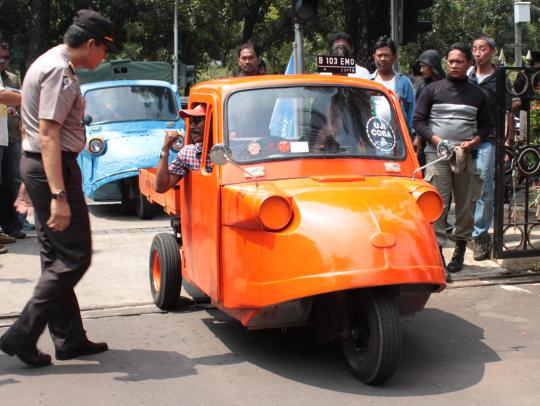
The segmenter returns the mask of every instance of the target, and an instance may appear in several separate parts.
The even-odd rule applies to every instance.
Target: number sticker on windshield
[[[396,139],[395,134],[389,123],[385,120],[381,118],[377,117],[373,117],[368,120],[366,126],[366,130],[369,140],[374,147],[379,150],[386,152],[391,152],[396,144]]]

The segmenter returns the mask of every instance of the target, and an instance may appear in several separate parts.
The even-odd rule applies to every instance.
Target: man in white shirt
[[[381,37],[374,46],[374,53],[373,57],[377,70],[371,75],[371,79],[382,84],[387,88],[394,91],[397,95],[405,118],[411,139],[414,139],[413,134],[414,132],[412,124],[413,116],[415,108],[415,96],[411,81],[408,77],[394,70],[393,66],[397,53],[397,47],[394,41],[385,37]],[[378,111],[378,115],[386,115],[391,114],[389,105],[387,103]]]

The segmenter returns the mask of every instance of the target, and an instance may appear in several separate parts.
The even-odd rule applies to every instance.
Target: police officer
[[[94,69],[102,62],[108,51],[114,51],[114,24],[95,11],[79,10],[64,37],[64,44],[54,47],[38,58],[27,71],[23,86],[22,117],[24,137],[23,142],[22,177],[35,209],[36,227],[40,249],[42,274],[32,296],[18,319],[0,340],[0,349],[9,355],[17,355],[20,360],[31,366],[44,366],[51,363],[51,357],[40,352],[35,346],[47,323],[54,343],[56,359],[65,360],[85,355],[99,353],[108,350],[107,343],[94,343],[89,340],[83,327],[79,307],[74,288],[89,266],[91,258],[91,237],[88,211],[81,186],[81,174],[75,158],[85,145],[85,137],[81,121],[83,116],[84,106],[75,69],[79,67]]]

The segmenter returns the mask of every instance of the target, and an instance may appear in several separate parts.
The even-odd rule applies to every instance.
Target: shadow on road
[[[202,323],[229,349],[227,353],[192,358],[175,351],[144,350],[140,349],[126,350],[112,349],[106,353],[82,358],[78,362],[58,362],[52,367],[37,369],[26,368],[16,359],[0,355],[1,374],[21,376],[118,373],[113,379],[117,381],[132,382],[173,379],[197,374],[197,365],[209,365],[217,367],[247,362],[281,377],[304,384],[333,391],[371,396],[426,396],[462,390],[478,384],[483,378],[486,363],[500,361],[498,354],[483,342],[483,330],[461,318],[437,309],[426,309],[415,317],[402,321],[403,338],[402,357],[397,373],[390,381],[379,387],[364,385],[350,374],[345,365],[339,346],[335,344],[314,344],[306,329],[293,329],[284,335],[278,330],[248,331],[237,322],[215,309],[205,310],[211,317],[202,318]],[[15,379],[0,379],[0,386],[19,382]]]
[[[347,369],[338,344],[314,344],[306,332],[295,331],[291,334],[282,334],[280,330],[248,332],[235,321],[228,318],[216,310],[210,310],[212,318],[202,319],[208,328],[239,358],[238,362],[248,362],[285,378],[309,385],[335,391],[373,396],[422,396],[457,391],[473,386],[480,382],[484,374],[486,363],[500,361],[498,354],[483,342],[483,330],[461,318],[437,309],[426,309],[413,318],[402,320],[403,342],[401,359],[396,375],[384,385],[376,387],[365,385],[353,377]]]
[[[116,381],[127,382],[135,382],[153,380],[164,380],[184,377],[197,374],[196,365],[225,365],[240,362],[237,356],[233,354],[214,355],[192,359],[180,353],[174,351],[142,350],[138,349],[128,350],[112,349],[105,353],[93,356],[86,356],[79,359],[84,363],[73,364],[73,360],[68,363],[57,361],[53,366],[34,369],[26,367],[15,357],[9,358],[0,352],[0,363],[3,367],[2,373],[28,377],[46,375],[50,376],[72,374],[96,374],[117,373],[121,375],[112,379]],[[19,382],[13,379],[0,380],[0,386],[10,384]]]
[[[119,203],[109,203],[105,204],[95,203],[88,203],[89,214],[96,217],[96,218],[113,219],[131,222],[147,222],[142,220],[137,217],[134,210],[127,210]],[[167,219],[169,216],[160,209],[160,207],[155,207],[154,220]]]

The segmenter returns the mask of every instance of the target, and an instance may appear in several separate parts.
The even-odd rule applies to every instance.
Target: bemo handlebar
[[[455,147],[451,145],[448,141],[443,140],[437,144],[437,155],[439,158],[433,161],[428,163],[425,165],[418,168],[413,172],[412,179],[416,179],[417,173],[421,171],[427,167],[444,160],[450,160],[455,152]]]

